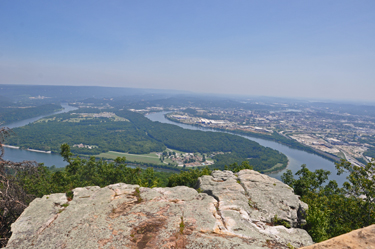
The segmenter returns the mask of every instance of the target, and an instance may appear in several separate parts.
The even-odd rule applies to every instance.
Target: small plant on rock
[[[133,193],[133,197],[134,195],[137,199],[137,203],[141,203],[143,200],[140,195],[140,189],[138,187],[134,190],[136,191]]]
[[[285,221],[286,220],[279,219],[277,215],[276,214],[272,220],[273,225],[282,225],[286,227],[287,228],[291,228],[291,224],[290,226],[289,222]]]
[[[69,206],[69,203],[65,203],[61,205],[61,206],[65,208]]]
[[[288,242],[287,247],[290,249],[295,249],[295,247],[289,243]]]
[[[179,225],[180,233],[182,236],[185,226],[183,218],[183,216],[181,216],[181,221]]]
[[[67,191],[66,194],[66,196],[68,200],[69,201],[73,200],[74,195],[73,191]]]

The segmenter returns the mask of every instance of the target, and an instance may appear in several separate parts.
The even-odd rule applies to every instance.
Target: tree
[[[140,185],[142,187],[147,187],[152,188],[158,186],[160,179],[159,179],[155,176],[155,172],[154,172],[153,168],[147,168],[141,175],[138,179],[138,185]]]
[[[283,174],[281,178],[283,182],[293,187],[294,191],[297,195],[304,196],[308,194],[309,192],[316,193],[320,191],[324,182],[329,178],[330,172],[325,170],[320,169],[312,172],[307,168],[305,164],[303,164],[300,170],[297,171],[295,175],[299,176],[299,180],[295,180],[291,171],[287,169],[287,172]]]
[[[176,174],[172,174],[168,179],[168,187],[181,186],[195,187],[195,186],[197,182],[198,178],[204,175],[210,175],[212,171],[207,167],[199,169],[190,169],[187,171],[181,171],[180,173]],[[184,167],[185,169],[185,164]]]
[[[362,227],[375,223],[374,200],[375,194],[373,178],[375,167],[372,162],[364,167],[355,166],[346,161],[342,161],[336,165],[339,174],[347,171],[351,174],[346,178],[350,181],[344,183],[342,188],[339,188],[338,184],[334,181],[324,184],[328,179],[330,172],[321,169],[314,172],[309,171],[304,164],[300,170],[296,172],[297,179],[294,178],[290,170],[283,174],[282,181],[293,188],[296,194],[300,195],[302,201],[306,202],[309,206],[306,219],[307,223],[304,227],[312,237],[315,242],[319,242],[326,239],[343,234]]]
[[[364,221],[366,226],[375,223],[374,210],[375,212],[375,180],[374,176],[375,172],[375,162],[373,161],[369,163],[363,167],[351,164],[350,162],[341,159],[341,162],[336,164],[336,166],[339,175],[346,171],[350,175],[347,177],[348,181],[343,184],[343,187],[346,192],[346,194],[357,198],[364,201],[359,201],[358,204],[363,211],[363,215]]]
[[[326,203],[327,203],[327,198],[321,193],[324,193],[324,188],[322,184],[328,179],[329,171],[319,170],[312,172],[303,164],[300,169],[295,174],[299,179],[295,179],[291,170],[287,170],[287,172],[283,174],[281,178],[283,182],[291,186],[296,194],[301,196],[302,201],[306,202],[309,206],[306,219],[307,224],[304,225],[304,229],[306,229],[315,242],[319,242],[329,238],[328,231],[330,220],[329,214]],[[334,182],[328,186],[335,186]]]
[[[235,173],[241,171],[239,170],[248,169],[252,170],[253,168],[249,163],[248,161],[244,161],[239,165],[236,163],[230,164],[229,166],[225,166],[225,170],[227,170],[231,171]]]

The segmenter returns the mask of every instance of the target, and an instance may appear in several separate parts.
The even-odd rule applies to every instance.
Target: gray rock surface
[[[273,226],[270,221],[276,215],[295,226],[298,222],[297,211],[299,206],[306,208],[306,204],[300,202],[289,187],[277,180],[250,170],[243,170],[236,175],[228,171],[216,171],[210,176],[204,176],[199,179],[199,187],[206,193],[199,193],[194,189],[182,186],[171,188],[140,188],[136,185],[130,185],[121,183],[108,186],[104,188],[95,187],[75,188],[73,200],[69,201],[64,194],[54,194],[34,200],[12,226],[13,234],[6,248],[9,248],[137,248],[288,248],[288,244],[297,247],[313,244],[311,238],[304,230],[296,228],[287,228],[281,225]]]
[[[289,243],[297,248],[303,245],[313,243],[310,237],[305,230],[296,228],[298,224],[305,222],[301,216],[308,208],[307,204],[300,201],[298,196],[294,194],[293,189],[276,179],[252,170],[243,170],[235,174],[230,171],[214,171],[211,176],[204,176],[199,178],[197,186],[201,191],[214,197],[218,202],[218,212],[220,212],[227,233],[240,234],[253,238],[257,238],[261,240],[263,235],[271,237],[266,239],[274,241],[285,245]],[[279,223],[292,227],[289,229],[283,226],[274,226],[275,218],[279,220]]]

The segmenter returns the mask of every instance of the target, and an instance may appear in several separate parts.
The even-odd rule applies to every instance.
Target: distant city
[[[374,117],[363,115],[357,115],[336,111],[326,108],[311,106],[298,109],[288,109],[288,105],[273,103],[273,107],[285,108],[279,111],[257,110],[246,110],[239,108],[202,108],[190,106],[187,112],[185,108],[169,108],[165,109],[173,112],[166,115],[169,119],[186,124],[231,131],[240,131],[264,134],[266,135],[275,132],[317,150],[334,155],[340,158],[345,159],[356,165],[362,166],[372,160],[372,157],[363,154],[370,148],[374,148],[371,138],[375,135]],[[144,109],[133,109],[134,112],[144,113],[164,110],[160,107],[151,107]]]

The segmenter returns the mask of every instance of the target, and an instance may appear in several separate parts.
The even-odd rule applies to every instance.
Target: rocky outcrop
[[[241,213],[248,214],[252,222],[262,222],[266,224],[274,222],[276,218],[281,223],[287,224],[292,227],[296,227],[305,222],[304,217],[304,213],[308,206],[303,202],[299,200],[299,196],[295,195],[292,188],[276,179],[252,170],[242,170],[237,175],[230,171],[214,171],[211,176],[204,176],[199,178],[197,187],[215,198],[220,203],[220,209],[227,212],[230,217],[233,213],[233,204],[237,209],[241,207]]]
[[[303,247],[303,249],[335,249],[339,248],[352,249],[375,249],[375,224],[367,227],[360,229],[355,230],[348,233],[330,239],[307,247]]]
[[[108,186],[104,188],[95,187],[75,188],[73,200],[68,201],[66,194],[53,194],[33,201],[16,222],[12,226],[13,234],[6,248],[137,248],[285,248],[306,246],[313,243],[310,236],[303,230],[295,227],[301,220],[298,214],[306,207],[288,186],[277,180],[250,170],[243,170],[236,175],[228,171],[216,171],[211,175],[199,178],[198,186],[203,193],[199,193],[194,189],[182,186],[171,188],[140,188],[136,185],[130,185],[121,183]],[[284,225],[290,224],[291,228],[272,224],[276,215],[281,220],[285,220]]]

